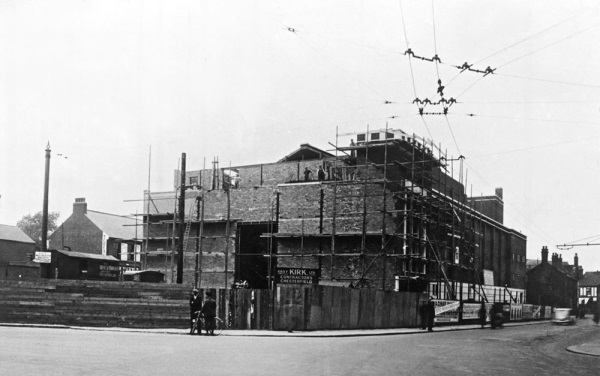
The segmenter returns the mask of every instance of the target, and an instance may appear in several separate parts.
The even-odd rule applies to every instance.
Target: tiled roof
[[[599,286],[600,284],[600,271],[597,271],[593,272],[586,272],[583,277],[579,280],[579,285],[580,287],[593,286]]]
[[[132,218],[90,210],[89,209],[85,215],[106,234],[111,238],[124,239],[134,239],[136,236],[136,219]],[[142,227],[140,226],[137,230],[138,237],[142,238]],[[141,220],[137,223],[141,225]]]
[[[25,243],[34,244],[35,242],[26,234],[22,230],[15,226],[5,225],[0,225],[0,240],[6,240]]]

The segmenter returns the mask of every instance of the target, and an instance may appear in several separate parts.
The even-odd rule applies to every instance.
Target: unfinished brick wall
[[[299,238],[286,238],[278,240],[278,255],[294,255],[293,257],[283,256],[277,258],[277,267],[314,268],[320,269],[321,280],[347,281],[356,284],[363,276],[363,285],[380,288],[384,274],[384,262],[385,264],[385,284],[387,289],[394,289],[394,276],[401,272],[396,256],[384,259],[380,254],[382,243],[381,237],[370,237],[366,240],[364,256],[360,256],[362,237],[358,236],[336,238],[336,247],[332,258],[331,249],[331,238],[320,239],[316,238],[304,238],[301,244]],[[394,249],[399,250],[398,245],[393,241],[386,245],[387,253],[392,253]],[[352,252],[356,255],[347,255]],[[320,253],[324,256],[315,256]]]
[[[335,212],[335,233],[362,233],[363,227],[363,219],[366,218],[366,232],[382,232],[384,217],[382,213],[383,207],[383,187],[379,184],[365,184],[361,182],[335,185],[331,182],[289,185],[279,187],[280,193],[280,212],[279,233],[297,233],[312,234],[319,233],[321,210],[321,190],[323,190],[323,233],[333,233],[333,218]],[[395,229],[394,217],[390,214],[385,215],[386,233],[391,234]],[[387,191],[386,200],[386,209],[391,210],[395,207],[391,193]],[[365,198],[365,188],[368,193]],[[364,214],[366,204],[366,216]]]

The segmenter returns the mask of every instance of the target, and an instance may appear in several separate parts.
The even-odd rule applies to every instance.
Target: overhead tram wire
[[[537,36],[562,24],[578,16],[579,15],[575,15],[552,26],[523,39],[484,58],[477,61],[472,65],[478,64],[485,60],[486,60],[522,43]],[[600,25],[600,23],[595,24],[588,28],[573,34],[567,37],[539,49],[526,54],[519,57],[501,65],[492,70],[492,74],[500,75],[500,73],[495,73],[496,69],[499,69],[511,63],[519,60],[525,57],[540,51],[553,45],[559,43],[563,41],[571,38],[577,35],[588,31]],[[480,82],[481,78],[485,77],[488,74],[486,74],[476,81],[456,97],[458,98],[467,91]],[[449,83],[453,81],[458,75],[452,79]],[[465,72],[463,70],[461,73]],[[507,76],[509,75],[501,74]]]
[[[536,121],[542,122],[557,123],[573,124],[590,125],[600,125],[600,122],[572,121],[574,120],[556,120],[552,119],[532,118],[513,117],[509,116],[491,115],[480,114],[470,113],[462,113],[464,114],[456,113],[452,113],[455,115],[462,115],[472,117],[482,117],[502,119],[513,120]]]
[[[313,50],[322,57],[348,76],[369,90],[374,94],[378,96],[384,104],[388,104],[395,103],[386,99],[385,96],[378,92],[370,86],[358,79],[353,75],[344,69],[332,59],[323,53],[318,49],[309,43],[304,38],[300,36],[300,31],[294,28],[286,26],[283,28],[295,35],[308,47]]]
[[[539,78],[519,76],[503,73],[495,73],[499,76],[522,79],[552,83],[566,85],[585,87],[592,88],[600,88],[600,85],[595,85],[579,83],[574,83],[562,81],[552,80]],[[593,101],[596,102],[598,101]]]
[[[537,32],[514,43],[494,53],[475,62],[474,64],[478,64],[507,50],[518,45],[539,35],[563,24],[574,18],[578,17],[581,13],[570,17],[562,21],[547,28]]]
[[[438,56],[437,47],[436,31],[435,22],[434,1],[435,0],[431,0],[432,16],[432,21],[434,45],[434,51],[435,55],[434,58],[438,81],[440,80],[439,70],[438,63],[440,60]]]
[[[493,153],[478,155],[474,156],[470,156],[470,160],[490,157],[493,156],[508,154],[514,153],[523,152],[545,148],[558,146],[568,144],[572,144],[582,142],[590,142],[595,140],[600,139],[600,135],[595,137],[587,137],[584,139],[579,139],[556,143],[540,145],[517,149],[509,150]]]
[[[406,26],[404,17],[404,13],[402,5],[402,0],[399,0],[399,4],[404,34],[407,51],[409,49],[409,45],[408,38],[406,30]],[[411,57],[412,56],[408,55],[408,59],[411,73],[412,84],[413,86],[413,90],[415,98],[418,98],[414,74],[414,70],[413,70]],[[430,129],[422,114],[420,117],[431,139],[433,139],[433,137]]]
[[[532,226],[528,228],[531,232],[535,233],[542,238],[554,244],[557,244],[556,240],[549,234],[544,231],[541,227],[537,226],[534,222],[529,219],[515,206],[505,201],[505,205],[511,208],[520,215],[523,221],[515,220],[526,226]],[[496,187],[491,184],[480,174],[465,160],[464,163],[468,166],[469,170],[479,176],[482,182],[486,184],[490,189],[494,189]]]
[[[407,50],[409,49],[409,45],[406,28],[403,9],[402,4],[402,0],[399,0],[399,2],[401,17],[404,34],[405,41]],[[411,75],[413,90],[415,98],[418,98],[415,81],[414,72],[412,65],[411,57],[409,54],[409,63],[411,74]]]
[[[516,58],[509,61],[499,66],[498,69],[506,66],[507,65],[517,61],[521,59],[536,53],[550,47],[584,33],[589,31],[599,26],[600,26],[600,23],[597,23],[583,30],[581,30],[566,37],[545,46],[535,50]]]

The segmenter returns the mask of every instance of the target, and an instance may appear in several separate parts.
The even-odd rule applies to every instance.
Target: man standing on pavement
[[[199,293],[198,289],[194,288],[191,293],[189,302],[190,306],[190,335],[194,335],[194,323],[197,318],[198,313],[202,307],[202,299]],[[201,328],[197,325],[198,334],[201,335]]]
[[[202,307],[201,311],[203,315],[205,321],[205,325],[206,335],[214,335],[215,322],[216,312],[216,301],[212,297],[212,293],[207,291],[206,295],[206,299]]]
[[[485,302],[481,301],[481,306],[478,313],[479,313],[479,319],[482,330],[484,328],[486,324],[487,314],[485,303]]]
[[[427,328],[428,303],[424,301],[421,304],[419,308],[419,312],[421,323],[421,329],[424,330]]]
[[[434,320],[435,316],[435,306],[433,300],[430,298],[428,302],[427,310],[428,316],[427,314],[428,326],[428,330],[429,332],[433,331]]]

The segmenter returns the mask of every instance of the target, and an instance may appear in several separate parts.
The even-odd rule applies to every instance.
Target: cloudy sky
[[[52,149],[49,210],[61,212],[61,221],[69,217],[75,197],[85,197],[90,209],[127,215],[143,209],[139,200],[147,187],[151,148],[150,189],[170,190],[181,153],[186,152],[188,169],[200,169],[217,156],[222,166],[276,161],[305,142],[327,150],[339,134],[389,127],[431,138],[452,156],[463,155],[468,194],[489,196],[497,186],[504,188],[505,224],[528,236],[528,258],[538,258],[543,244],[571,263],[576,251],[585,270],[600,270],[600,246],[558,251],[555,244],[600,241],[600,177],[600,80],[598,40],[600,36],[600,5],[595,1],[501,1],[461,0],[291,1],[165,1],[1,0],[0,11],[0,224],[14,224],[24,215],[42,210],[45,148],[49,141]],[[445,97],[457,99],[447,117],[436,115],[419,116],[414,98],[436,98],[437,81],[442,79]],[[475,69],[496,68],[492,75],[456,69],[466,61]],[[441,64],[405,56],[408,47],[418,56],[430,58],[438,54]]]

